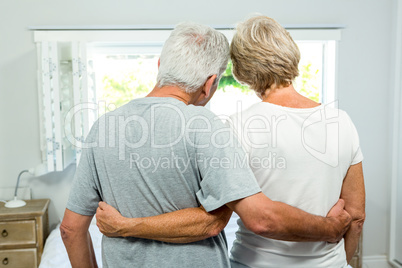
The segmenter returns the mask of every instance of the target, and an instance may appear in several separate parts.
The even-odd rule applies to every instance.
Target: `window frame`
[[[40,133],[42,156],[42,162],[47,163],[48,171],[61,171],[74,161],[78,163],[81,151],[80,145],[89,132],[90,100],[88,84],[88,62],[87,51],[89,46],[100,51],[105,47],[112,47],[117,43],[134,45],[140,47],[162,47],[165,41],[169,36],[173,28],[168,26],[154,28],[150,27],[115,27],[91,28],[85,27],[72,29],[60,27],[29,27],[33,31],[34,41],[37,46],[38,62],[38,83],[39,109],[41,129]],[[334,53],[325,53],[323,68],[325,70],[322,82],[323,86],[323,103],[334,107],[337,96],[337,69],[338,43],[341,39],[341,30],[344,26],[336,25],[292,25],[286,27],[295,41],[325,41],[324,49]],[[73,67],[74,99],[75,110],[81,111],[80,120],[75,120],[75,129],[79,129],[79,134],[75,135],[73,144],[76,148],[66,148],[62,146],[66,134],[60,113],[57,109],[60,105],[58,80],[59,66],[59,59],[66,57],[60,54],[59,43],[70,45],[71,57]],[[234,34],[233,26],[215,27],[226,36],[231,41]],[[53,73],[47,66],[54,67]],[[48,84],[54,87],[49,89]],[[54,113],[49,115],[50,110]]]

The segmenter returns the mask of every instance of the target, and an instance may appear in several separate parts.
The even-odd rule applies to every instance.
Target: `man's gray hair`
[[[199,89],[211,75],[217,75],[217,82],[225,70],[229,59],[229,45],[227,39],[223,34],[208,26],[194,23],[185,22],[177,25],[165,43],[160,58],[160,65],[157,78],[158,87],[169,86],[178,86],[184,89],[188,93],[192,93]]]

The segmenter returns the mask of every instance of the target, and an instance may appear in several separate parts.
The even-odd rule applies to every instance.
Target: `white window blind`
[[[93,112],[89,109],[91,104],[95,102],[95,87],[92,73],[88,72],[90,69],[86,56],[86,42],[68,42],[44,41],[42,42],[37,42],[39,57],[38,64],[39,106],[41,121],[41,141],[42,159],[47,165],[48,171],[60,171],[76,160],[79,161],[81,153],[82,143],[89,131],[90,127],[96,118]]]

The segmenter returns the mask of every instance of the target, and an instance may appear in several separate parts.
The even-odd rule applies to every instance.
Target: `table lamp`
[[[14,195],[14,199],[9,201],[5,204],[5,207],[9,208],[13,208],[22,207],[26,205],[26,202],[17,198],[17,193],[20,180],[22,174],[25,173],[29,173],[35,177],[43,175],[47,173],[47,168],[45,164],[41,164],[36,167],[21,171],[18,176],[16,186]]]

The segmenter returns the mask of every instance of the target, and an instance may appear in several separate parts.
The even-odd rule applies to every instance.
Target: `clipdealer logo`
[[[313,113],[303,122],[301,134],[302,145],[311,155],[320,161],[333,167],[338,166],[339,162],[339,110],[333,108],[337,102],[326,105],[321,109],[319,109]],[[320,138],[317,141],[317,133],[319,133]],[[313,136],[315,137],[315,140],[311,140]]]

